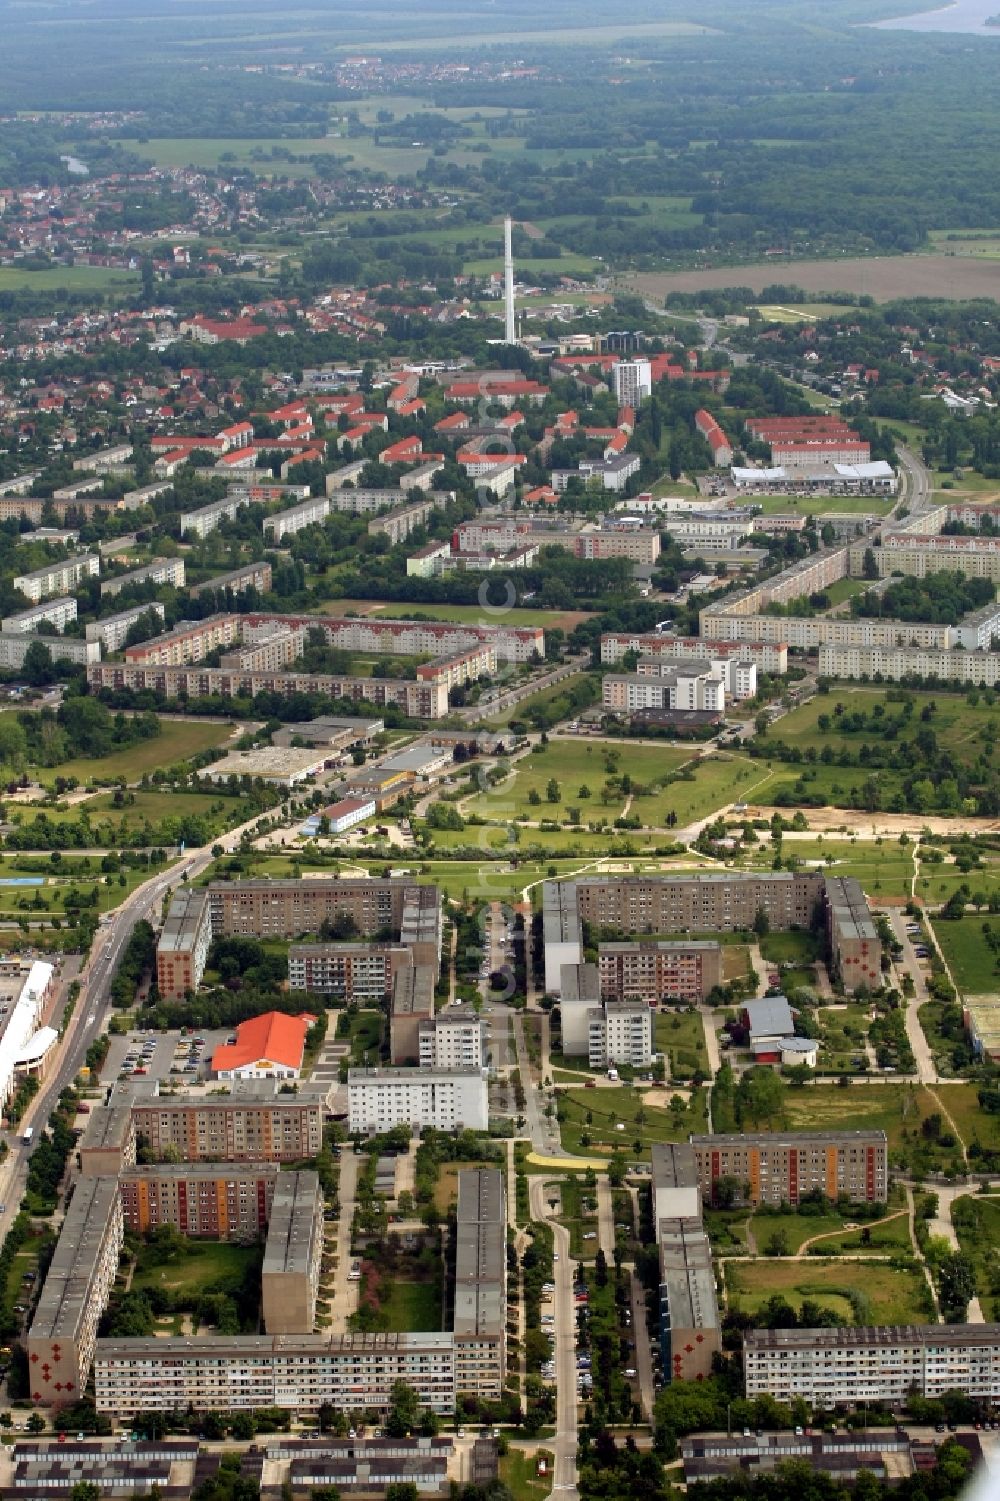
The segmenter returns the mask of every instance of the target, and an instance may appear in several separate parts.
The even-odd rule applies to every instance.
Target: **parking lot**
[[[206,1079],[211,1059],[216,1048],[229,1040],[233,1034],[227,1029],[211,1029],[183,1036],[179,1030],[166,1033],[146,1032],[133,1032],[121,1037],[111,1036],[108,1056],[101,1074],[102,1082],[111,1083],[124,1077],[193,1082]]]

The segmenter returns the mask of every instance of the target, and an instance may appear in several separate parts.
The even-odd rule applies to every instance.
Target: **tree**
[[[627,1164],[624,1158],[616,1152],[608,1161],[608,1180],[611,1187],[616,1188],[620,1187],[624,1184],[627,1173]]]
[[[398,1380],[392,1386],[390,1396],[390,1405],[386,1423],[386,1430],[390,1437],[406,1437],[419,1425],[421,1417],[418,1393],[406,1381]]]
[[[863,557],[862,574],[864,579],[869,580],[876,580],[880,577],[877,560],[873,549],[869,547],[865,549]]]
[[[938,1270],[938,1288],[942,1310],[947,1322],[965,1322],[969,1302],[975,1294],[976,1289],[974,1268],[970,1259],[961,1252],[951,1252],[941,1260]]]
[[[753,924],[753,930],[759,939],[768,935],[770,931],[770,922],[768,914],[765,908],[759,907],[756,913]]]
[[[560,784],[554,777],[549,779],[546,786],[545,793],[546,800],[551,804],[559,804],[561,797]]]
[[[22,670],[24,678],[29,685],[35,687],[47,686],[55,680],[55,673],[51,653],[47,645],[39,639],[33,639],[26,652]]]
[[[45,1418],[38,1412],[33,1412],[29,1417],[27,1425],[29,1431],[35,1434],[39,1434],[45,1431],[46,1425]]]

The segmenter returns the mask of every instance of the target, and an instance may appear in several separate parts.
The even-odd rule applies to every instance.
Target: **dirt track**
[[[841,260],[789,261],[778,258],[766,263],[670,273],[642,273],[620,279],[650,297],[662,297],[672,291],[691,292],[737,286],[751,287],[756,293],[773,284],[795,285],[811,293],[839,291],[871,296],[878,302],[916,296],[961,299],[984,297],[1000,299],[1000,261],[947,255],[916,255],[877,257],[852,257]]]
[[[817,834],[843,831],[848,834],[870,839],[880,835],[919,834],[925,830],[933,833],[956,835],[963,833],[994,833],[1000,830],[1000,819],[975,817],[949,818],[931,815],[896,814],[884,812],[873,813],[830,807],[802,809],[809,821],[809,831],[786,831],[784,838],[808,840]],[[745,818],[771,818],[776,810],[769,806],[748,805]]]

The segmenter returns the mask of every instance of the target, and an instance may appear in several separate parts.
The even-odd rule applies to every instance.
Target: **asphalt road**
[[[577,1453],[578,1431],[575,1304],[573,1294],[575,1264],[569,1256],[569,1231],[549,1216],[545,1182],[541,1176],[535,1174],[530,1180],[529,1194],[532,1219],[549,1223],[553,1229],[555,1255],[559,1258],[554,1265],[554,1293],[556,1393],[556,1434],[551,1444],[554,1454],[553,1493],[559,1492],[564,1501],[572,1501],[577,1495]]]

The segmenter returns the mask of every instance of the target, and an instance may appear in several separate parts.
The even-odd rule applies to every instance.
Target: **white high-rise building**
[[[509,345],[516,344],[514,283],[512,244],[512,222],[510,216],[506,216],[504,224],[504,287],[505,309],[505,342]]]
[[[589,1064],[593,1069],[622,1064],[637,1068],[647,1068],[652,1060],[652,1014],[649,1005],[641,1002],[605,1001],[602,1006],[589,1012]]]
[[[485,1024],[471,1007],[449,1007],[419,1023],[419,1061],[421,1068],[442,1071],[473,1068],[482,1069],[484,1065],[484,1046]]]
[[[637,409],[644,400],[652,394],[652,380],[651,365],[648,359],[639,358],[633,360],[621,361],[613,367],[614,391],[620,405],[626,405]]]
[[[488,1089],[486,1076],[480,1068],[458,1068],[450,1071],[392,1067],[374,1069],[354,1068],[348,1073],[348,1128],[350,1132],[380,1133],[402,1124],[418,1128],[432,1127],[442,1130],[471,1129],[485,1131],[488,1127]]]

